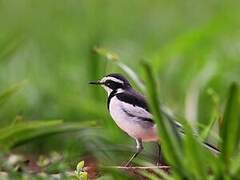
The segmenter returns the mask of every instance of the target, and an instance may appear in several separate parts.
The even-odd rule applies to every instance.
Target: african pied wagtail
[[[108,97],[107,105],[111,116],[118,126],[120,128],[124,131],[130,136],[135,139],[137,144],[136,149],[137,147],[137,152],[133,155],[127,163],[126,166],[128,166],[135,157],[143,150],[143,146],[142,142],[157,142],[158,140],[157,129],[156,125],[153,120],[153,117],[149,110],[147,103],[144,96],[135,91],[131,86],[128,80],[119,74],[109,74],[101,79],[100,81],[90,82],[90,84],[100,85],[107,91]],[[206,147],[215,152],[219,150],[207,143],[203,143]],[[180,128],[182,126],[176,122],[176,126]],[[159,158],[161,150],[159,145]]]

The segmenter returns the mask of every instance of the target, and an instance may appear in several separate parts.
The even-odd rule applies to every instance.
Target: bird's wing
[[[127,91],[120,93],[116,94],[116,97],[124,103],[125,103],[123,107],[122,108],[129,116],[133,116],[138,117],[143,120],[152,122],[153,123],[154,123],[153,116],[150,111],[146,100],[144,96],[140,94],[133,90],[129,90],[131,91]],[[166,118],[172,122],[178,130],[178,131],[182,132],[182,126],[179,122],[175,121],[172,115],[165,109],[161,109],[162,112],[165,118]]]
[[[130,116],[134,117],[138,117],[140,119],[144,121],[148,121],[153,123],[153,117],[151,113],[149,111],[148,105],[144,97],[140,94],[134,91],[129,91],[131,92],[127,92],[117,93],[116,96],[122,103],[122,110]]]
[[[154,123],[152,114],[149,112],[149,108],[147,103],[144,97],[140,94],[134,91],[129,91],[131,92],[124,92],[116,94],[116,97],[120,100],[121,100],[123,104],[122,108],[124,112],[133,117],[137,117],[140,119],[144,121],[148,121],[152,123]],[[174,121],[173,115],[169,113],[166,109],[161,109],[162,112],[165,117],[166,118],[171,121],[178,131],[177,132],[184,135],[184,131],[181,124],[175,120]],[[215,153],[218,154],[220,153],[219,149],[212,145],[206,142],[203,142],[203,145],[210,150]]]

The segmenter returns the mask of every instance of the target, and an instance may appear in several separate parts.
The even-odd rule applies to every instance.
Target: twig
[[[139,166],[141,167],[137,166],[130,167],[120,166],[104,166],[103,168],[113,169],[117,169],[130,170],[144,170],[159,169],[166,170],[170,169],[170,166]]]

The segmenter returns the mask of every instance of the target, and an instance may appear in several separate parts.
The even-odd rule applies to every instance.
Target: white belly
[[[141,139],[144,141],[157,141],[158,139],[156,127],[156,125],[152,125],[152,123],[147,121],[144,121],[135,117],[130,117],[122,110],[122,106],[130,108],[136,108],[129,104],[127,104],[116,99],[118,98],[114,97],[113,97],[110,102],[109,109],[111,116],[118,126],[120,128],[124,131],[130,136],[136,139]]]

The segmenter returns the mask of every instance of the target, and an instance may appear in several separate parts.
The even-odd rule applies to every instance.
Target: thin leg
[[[163,155],[162,154],[161,150],[161,146],[158,142],[157,144],[158,150],[157,154],[158,152],[157,159],[157,166],[165,164]]]
[[[130,166],[129,165],[134,158],[137,157],[138,154],[141,153],[142,149],[143,151],[143,147],[142,140],[140,139],[136,139],[137,146],[136,147],[137,150],[136,153],[133,154],[133,155],[126,164],[125,166],[128,167],[126,166]]]

